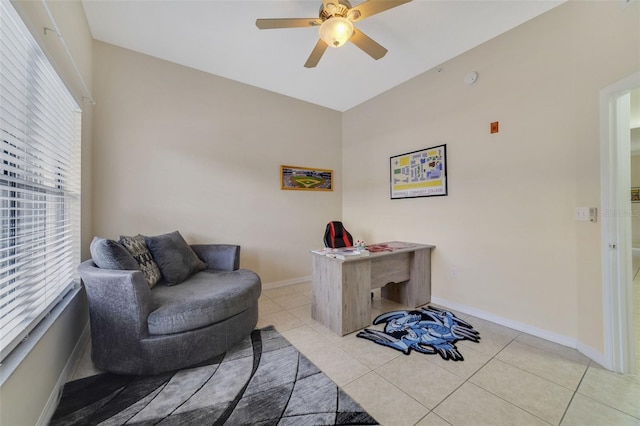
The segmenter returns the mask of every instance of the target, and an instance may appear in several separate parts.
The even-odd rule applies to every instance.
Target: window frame
[[[80,262],[80,199],[81,109],[10,2],[3,1],[0,5],[1,32],[0,47],[0,313],[0,362],[3,362],[79,281],[75,267]]]

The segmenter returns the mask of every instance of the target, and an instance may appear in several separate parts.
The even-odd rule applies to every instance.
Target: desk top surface
[[[392,241],[388,242],[372,244],[366,246],[369,255],[344,255],[344,250],[354,250],[354,247],[339,249],[329,249],[313,250],[311,254],[333,258],[340,261],[348,261],[363,260],[368,258],[372,258],[425,249],[431,249],[435,248],[435,245],[422,244],[409,242],[397,241]]]

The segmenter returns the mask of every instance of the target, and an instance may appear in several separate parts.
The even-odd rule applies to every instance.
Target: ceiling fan
[[[260,29],[294,28],[301,27],[319,27],[319,39],[304,66],[308,68],[315,68],[328,46],[339,48],[349,40],[366,53],[376,60],[381,58],[388,52],[385,48],[354,27],[352,23],[409,2],[412,0],[366,0],[353,8],[348,0],[323,0],[319,12],[319,18],[294,18],[256,19],[256,26]]]

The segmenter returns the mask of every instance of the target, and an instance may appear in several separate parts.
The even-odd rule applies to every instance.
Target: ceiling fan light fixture
[[[343,45],[350,39],[354,32],[354,28],[351,21],[341,16],[334,16],[324,21],[319,28],[319,37],[328,45],[335,48],[341,47]]]

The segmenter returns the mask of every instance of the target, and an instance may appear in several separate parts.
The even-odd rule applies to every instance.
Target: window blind
[[[70,289],[76,276],[75,268],[79,261],[80,199],[80,132],[81,114],[78,106],[9,1],[0,1],[0,287],[0,360],[4,359]]]

